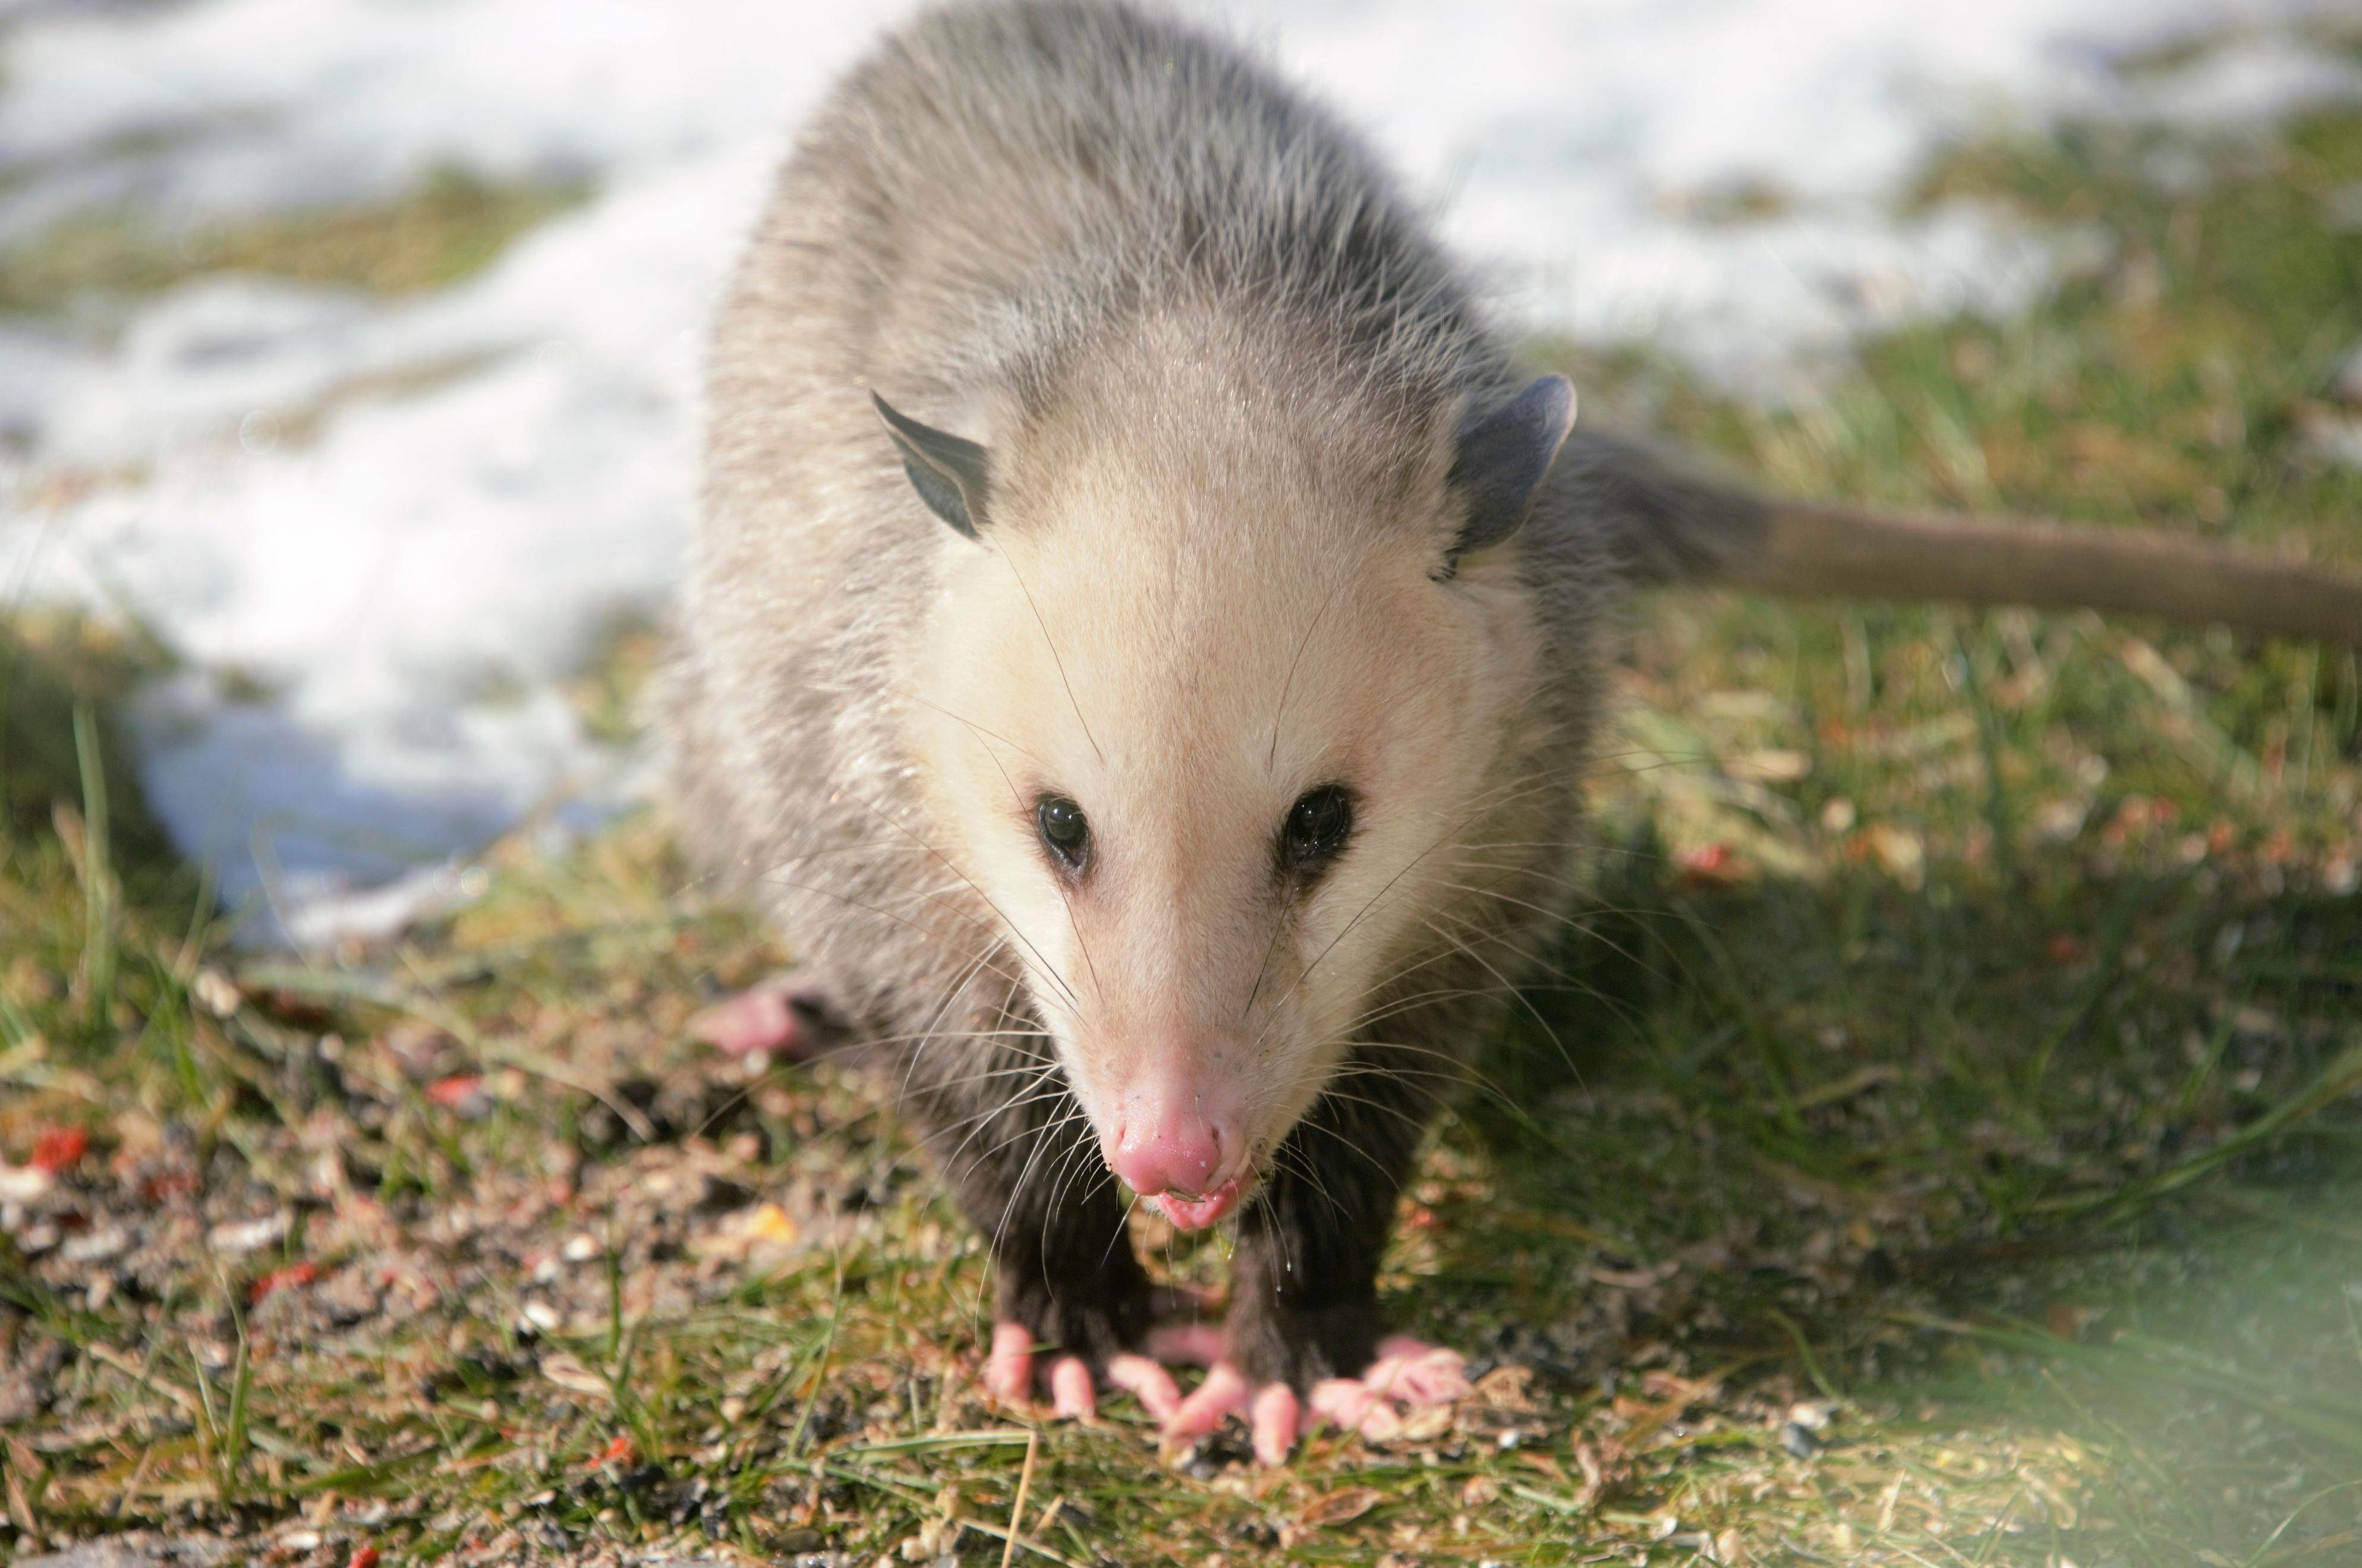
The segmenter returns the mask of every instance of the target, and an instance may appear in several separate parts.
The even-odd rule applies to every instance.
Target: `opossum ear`
[[[1549,375],[1533,381],[1502,407],[1481,416],[1472,414],[1457,431],[1455,457],[1447,480],[1467,505],[1467,523],[1447,554],[1442,577],[1451,577],[1462,555],[1503,542],[1525,522],[1538,489],[1574,423],[1576,402],[1573,384],[1563,376]]]
[[[872,401],[902,460],[913,487],[927,506],[959,533],[972,539],[978,538],[989,490],[989,452],[984,446],[920,423],[899,412],[873,391]]]

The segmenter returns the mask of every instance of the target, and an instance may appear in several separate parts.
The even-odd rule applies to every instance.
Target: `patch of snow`
[[[273,210],[384,199],[447,165],[495,180],[588,180],[598,193],[457,287],[402,301],[249,278],[202,278],[109,318],[1,326],[0,592],[94,602],[141,619],[187,662],[137,705],[146,787],[180,845],[217,860],[226,894],[260,933],[309,941],[387,927],[463,889],[465,855],[533,812],[562,825],[634,791],[640,765],[591,745],[562,689],[617,619],[655,613],[677,580],[691,497],[699,336],[786,134],[845,61],[908,6],[780,0],[189,0],[167,7],[0,2],[0,244],[83,214],[129,211],[161,231]],[[1727,386],[1791,396],[1857,334],[1935,312],[2008,312],[2045,287],[2075,241],[1959,205],[1899,219],[1895,200],[1935,149],[1970,131],[2073,115],[2238,126],[2356,93],[2354,69],[2305,50],[2301,0],[2000,0],[1947,8],[1871,0],[1198,0],[1363,124],[1525,319],[1596,341],[1653,340]],[[2224,36],[2171,71],[2136,69],[2146,51]]]
[[[618,621],[649,613],[676,579],[690,483],[699,329],[737,230],[716,211],[756,188],[759,169],[701,160],[634,183],[534,233],[473,282],[410,304],[380,304],[346,293],[229,277],[193,281],[138,314],[113,348],[52,389],[44,446],[61,466],[138,469],[145,482],[106,487],[0,536],[0,577],[38,596],[95,602],[133,613],[200,672],[230,671],[273,700],[239,701],[221,679],[185,676],[152,695],[140,713],[148,793],[179,844],[213,852],[232,901],[279,911],[484,841],[556,791],[613,803],[632,770],[587,745],[560,689]],[[403,392],[374,390],[406,377],[423,383]]]
[[[2119,109],[2125,118],[2196,127],[2227,127],[2271,123],[2293,113],[2362,100],[2362,66],[2288,38],[2245,39],[2208,53],[2179,70],[2136,83]]]

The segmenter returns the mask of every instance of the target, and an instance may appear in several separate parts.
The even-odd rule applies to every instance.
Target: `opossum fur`
[[[1752,502],[1578,427],[1505,539],[1476,536],[1482,499],[1460,470],[1467,432],[1528,382],[1474,287],[1359,139],[1243,52],[1185,26],[1120,6],[1039,3],[943,9],[895,34],[852,72],[800,137],[713,336],[701,536],[663,705],[683,833],[704,863],[745,887],[877,1055],[996,1259],[999,1317],[1096,1361],[1142,1341],[1150,1298],[1100,1148],[1147,1082],[1228,1095],[1257,1186],[1239,1211],[1225,1348],[1253,1378],[1306,1386],[1365,1367],[1379,1331],[1374,1278],[1402,1177],[1450,1067],[1493,1027],[1561,908],[1615,605],[1627,586],[1745,548],[1763,525]],[[1352,792],[1352,840],[1315,878],[1273,868],[1273,837],[1303,791],[1333,783]],[[1097,859],[1079,880],[1045,860],[1029,812],[1051,794],[1081,802]],[[871,394],[906,419],[990,455],[967,493],[897,444]]]

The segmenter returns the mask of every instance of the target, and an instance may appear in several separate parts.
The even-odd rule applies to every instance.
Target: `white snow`
[[[137,704],[146,787],[180,844],[212,858],[257,933],[308,939],[393,926],[416,908],[462,895],[466,856],[531,812],[579,822],[640,787],[640,764],[590,745],[562,688],[610,625],[658,613],[677,576],[690,501],[699,336],[717,287],[794,118],[903,6],[774,0],[194,0],[160,8],[0,0],[0,245],[82,214],[134,213],[162,232],[272,210],[383,199],[448,166],[498,180],[589,180],[596,198],[539,227],[474,280],[425,297],[395,301],[253,279],[204,278],[132,306],[89,300],[63,322],[0,322],[0,592],[89,602],[142,619],[186,664]],[[1857,333],[1930,312],[2010,310],[2044,286],[2073,236],[2024,232],[1992,213],[1955,207],[1903,220],[1896,199],[1933,151],[1964,133],[2065,115],[2246,127],[2301,106],[2362,96],[2362,72],[2306,45],[2303,0],[1985,0],[1972,7],[1806,0],[1199,0],[1365,127],[1525,318],[1600,342],[1647,337],[1728,386],[1792,396]],[[2169,70],[2141,67],[2143,52],[2191,38],[2211,43]],[[1752,193],[1768,216],[1716,217]]]

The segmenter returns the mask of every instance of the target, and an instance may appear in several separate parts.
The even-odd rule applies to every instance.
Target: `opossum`
[[[1460,1387],[1457,1357],[1383,1332],[1374,1280],[1400,1186],[1432,1110],[1556,925],[1618,605],[1638,583],[1714,577],[1785,590],[2041,598],[2042,542],[1991,538],[1763,501],[1643,444],[1579,429],[1567,381],[1519,374],[1513,340],[1363,142],[1246,53],[1186,25],[1125,6],[1021,1],[938,9],[884,40],[801,131],[712,337],[701,536],[661,705],[686,842],[755,898],[822,986],[800,999],[873,1053],[991,1253],[997,1297],[987,1383],[1014,1399],[1045,1381],[1058,1410],[1091,1414],[1105,1385],[1129,1389],[1175,1435],[1245,1414],[1266,1463],[1322,1417],[1368,1430]],[[1160,1332],[1149,1279],[1126,1240],[1127,1190],[1183,1229],[1237,1227],[1220,1330]],[[2263,607],[2312,603],[2315,635],[2362,635],[2362,596],[2320,573],[2248,564]],[[2219,616],[2222,591],[2108,591],[2150,546],[2106,540],[2077,601]],[[1159,1356],[1210,1364],[1187,1398]]]

